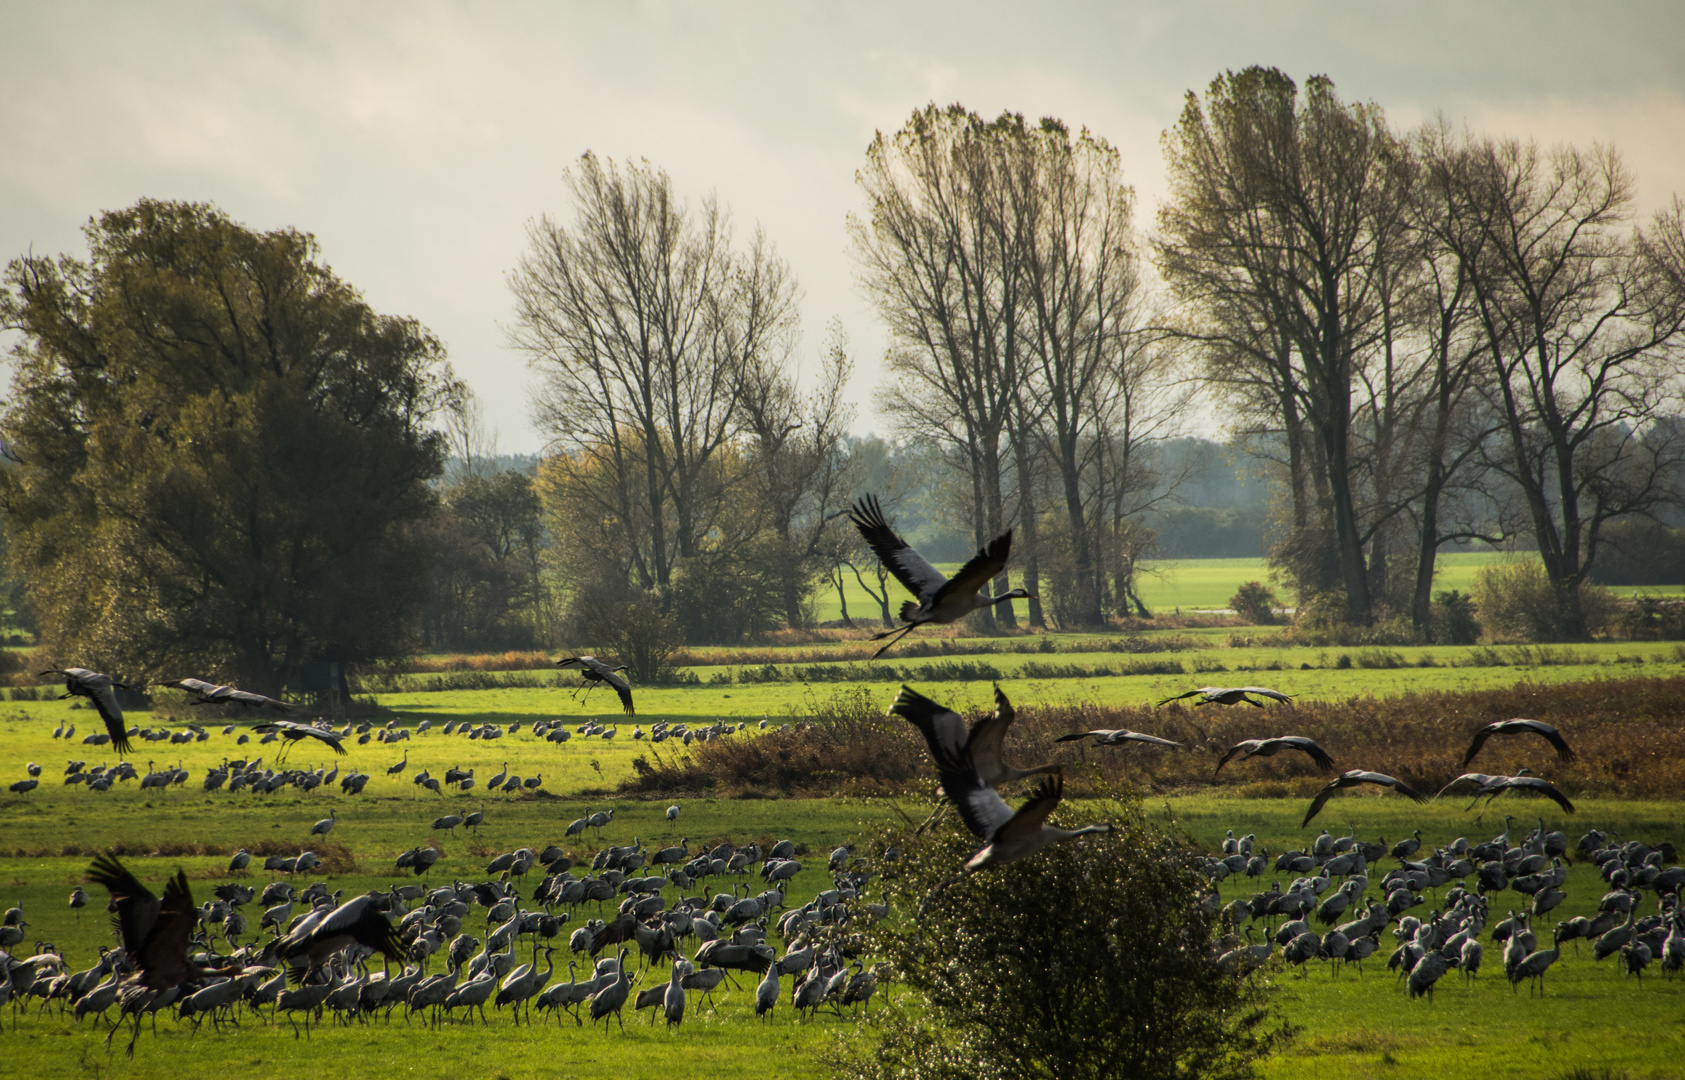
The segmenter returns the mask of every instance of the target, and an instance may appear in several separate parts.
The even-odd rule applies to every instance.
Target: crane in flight
[[[165,681],[159,685],[180,689],[195,696],[194,705],[237,703],[252,708],[270,708],[279,711],[292,711],[296,705],[255,693],[238,689],[230,685],[221,685],[195,678],[184,678]]]
[[[343,736],[338,732],[328,729],[286,720],[274,720],[254,725],[252,731],[260,733],[274,733],[286,740],[286,745],[283,749],[282,754],[295,743],[306,738],[314,738],[329,745],[339,755],[347,754],[341,743]],[[277,762],[281,755],[277,754]]]
[[[946,578],[890,527],[876,497],[868,494],[849,510],[850,519],[881,562],[918,600],[904,602],[898,614],[904,626],[873,635],[870,640],[890,639],[871,658],[878,659],[911,630],[926,624],[950,624],[975,611],[1016,599],[1040,599],[1021,587],[993,597],[979,596],[979,591],[1002,572],[1010,556],[1012,534],[1010,530],[997,537],[964,564],[952,579]]]
[[[1204,687],[1161,700],[1156,705],[1162,706],[1171,702],[1198,697],[1195,706],[1211,704],[1231,705],[1242,702],[1257,707],[1263,708],[1262,702],[1252,700],[1250,694],[1289,704],[1292,696],[1269,688],[1254,686],[1237,688]]]
[[[1055,742],[1069,742],[1094,737],[1098,746],[1110,746],[1121,745],[1128,742],[1137,742],[1179,748],[1186,748],[1183,743],[1147,734],[1124,729],[1096,729],[1087,731],[1072,733],[1058,737]]]
[[[1435,794],[1435,799],[1458,784],[1473,783],[1477,785],[1470,808],[1484,796],[1490,800],[1509,791],[1530,791],[1551,799],[1568,814],[1576,813],[1576,807],[1560,789],[1541,777],[1525,775],[1529,770],[1521,769],[1521,775],[1510,776],[1469,773],[1462,774],[1448,783]]]
[[[1333,759],[1317,744],[1308,737],[1296,736],[1285,736],[1266,739],[1245,740],[1232,746],[1217,763],[1214,775],[1238,753],[1244,751],[1243,761],[1255,756],[1272,756],[1283,750],[1294,750],[1307,754],[1323,772],[1333,772],[1335,765]]]
[[[630,669],[625,665],[611,668],[593,656],[582,655],[558,660],[556,666],[568,670],[579,670],[584,680],[585,695],[588,700],[590,690],[605,684],[614,689],[620,699],[625,715],[635,715],[630,684],[616,673]]]
[[[1516,718],[1489,723],[1476,731],[1460,765],[1465,769],[1490,738],[1495,735],[1535,734],[1544,738],[1555,748],[1559,761],[1568,762],[1575,760],[1576,755],[1563,738],[1556,727],[1540,721],[1523,718]]]
[[[1380,773],[1361,770],[1350,770],[1343,773],[1318,792],[1310,805],[1301,827],[1307,826],[1318,814],[1331,796],[1337,791],[1362,784],[1371,784],[1392,788],[1418,803],[1426,802],[1428,798],[1396,778]]]
[[[120,757],[132,751],[120,705],[115,694],[115,688],[133,691],[139,687],[116,681],[111,676],[80,667],[52,669],[38,673],[42,677],[56,675],[65,677],[66,694],[60,695],[60,700],[74,696],[86,697],[91,701],[104,723],[113,747]]]

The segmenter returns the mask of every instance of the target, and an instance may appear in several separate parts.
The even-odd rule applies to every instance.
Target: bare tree
[[[577,512],[607,520],[623,535],[629,570],[643,589],[669,585],[678,560],[695,555],[720,515],[722,497],[713,457],[739,432],[744,372],[757,371],[784,351],[795,326],[797,288],[789,270],[758,231],[744,250],[734,249],[728,214],[711,195],[694,210],[678,200],[666,173],[644,162],[621,167],[588,153],[564,177],[575,208],[571,224],[543,217],[529,227],[529,248],[511,277],[517,317],[509,337],[548,377],[537,408],[539,422],[557,442],[557,469],[577,482],[560,485],[578,503]]]
[[[1003,476],[1009,423],[1025,372],[1020,356],[1020,321],[1024,316],[1022,239],[1001,210],[1009,195],[1002,144],[1023,127],[1023,118],[1008,114],[990,123],[956,105],[943,109],[930,105],[914,113],[907,125],[893,136],[876,135],[856,179],[867,204],[866,215],[849,219],[852,248],[866,289],[888,327],[893,344],[888,360],[900,383],[891,408],[902,431],[913,438],[948,440],[961,451],[971,483],[974,539],[980,548],[1005,527]],[[1014,624],[1009,604],[994,614],[1003,624]]]
[[[1588,632],[1578,590],[1595,559],[1603,526],[1615,517],[1652,512],[1675,496],[1671,483],[1685,463],[1685,442],[1677,425],[1685,309],[1685,226],[1679,201],[1641,228],[1631,227],[1631,180],[1612,148],[1541,150],[1530,142],[1480,140],[1457,147],[1456,171],[1447,173],[1459,226],[1452,234],[1471,277],[1491,375],[1488,397],[1504,429],[1487,460],[1522,492],[1545,568],[1556,594],[1559,633],[1577,639]]]
[[[1301,408],[1315,441],[1349,614],[1359,622],[1370,619],[1372,604],[1352,447],[1355,384],[1363,355],[1385,342],[1385,291],[1396,269],[1405,239],[1403,182],[1409,177],[1378,107],[1340,102],[1329,79],[1313,76],[1303,92],[1281,71],[1256,67],[1214,79],[1203,104],[1191,93],[1182,116],[1165,140],[1173,195],[1160,214],[1157,253],[1161,270],[1179,298],[1220,327],[1234,327],[1207,356],[1216,363],[1241,358],[1253,361],[1238,380],[1244,385],[1273,389],[1290,436]],[[1244,294],[1240,317],[1219,309]]]

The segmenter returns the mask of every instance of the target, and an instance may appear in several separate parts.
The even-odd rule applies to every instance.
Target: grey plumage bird
[[[1158,706],[1190,698],[1201,698],[1194,703],[1196,707],[1211,704],[1232,705],[1239,702],[1262,708],[1262,703],[1254,700],[1248,695],[1255,695],[1290,705],[1292,696],[1269,688],[1254,686],[1230,688],[1208,686],[1170,697],[1157,702]]]
[[[196,696],[191,705],[218,704],[238,704],[251,708],[270,708],[279,711],[292,711],[295,705],[262,695],[238,689],[230,685],[221,685],[195,678],[181,679],[164,681],[160,685],[177,688]]]
[[[873,635],[871,640],[889,639],[872,657],[879,658],[910,631],[925,624],[950,624],[975,611],[1016,599],[1040,599],[1020,587],[994,597],[979,596],[980,590],[1003,571],[1010,556],[1012,533],[1008,529],[965,563],[952,579],[945,577],[894,531],[887,521],[876,497],[868,494],[849,510],[850,520],[887,570],[917,599],[903,603],[898,615],[904,626]]]
[[[65,678],[66,693],[60,696],[60,700],[73,696],[81,696],[90,699],[104,723],[113,747],[120,757],[132,751],[121,708],[114,689],[134,690],[133,686],[114,680],[111,676],[80,667],[50,670],[39,672],[40,676],[59,675]]]
[[[1339,790],[1363,784],[1370,784],[1392,788],[1419,803],[1426,802],[1428,798],[1392,776],[1361,770],[1350,770],[1343,773],[1318,792],[1314,798],[1301,825],[1305,827],[1315,818],[1332,795]]]
[[[1246,740],[1232,746],[1217,763],[1214,774],[1238,753],[1244,751],[1243,761],[1255,756],[1273,756],[1283,750],[1292,750],[1306,753],[1323,772],[1333,771],[1335,764],[1332,758],[1310,738],[1299,736],[1284,736],[1275,738]]]
[[[1489,723],[1476,731],[1460,765],[1465,768],[1493,735],[1535,734],[1544,738],[1555,748],[1559,761],[1570,762],[1576,759],[1576,755],[1553,725],[1523,717]]]
[[[597,685],[607,685],[615,691],[626,715],[635,715],[632,692],[629,683],[617,673],[630,669],[625,665],[611,667],[590,654],[560,659],[555,665],[566,670],[579,670],[585,682],[586,698]]]
[[[1128,742],[1135,742],[1179,748],[1186,748],[1183,743],[1125,729],[1096,729],[1087,731],[1072,733],[1058,737],[1055,742],[1067,742],[1094,737],[1098,746],[1113,746],[1122,745]]]

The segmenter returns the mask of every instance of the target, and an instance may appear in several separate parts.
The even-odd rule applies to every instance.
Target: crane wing
[[[1001,572],[1010,556],[1012,532],[1009,530],[993,540],[963,565],[953,578],[942,584],[936,594],[938,599],[951,593],[962,594],[975,593],[984,588],[990,580]]]
[[[167,882],[156,920],[134,959],[140,971],[142,983],[157,990],[178,986],[193,974],[187,956],[198,913],[194,905],[185,872],[178,870],[177,874]]]
[[[1557,728],[1549,724],[1534,720],[1526,720],[1525,727],[1529,730],[1545,738],[1555,749],[1560,760],[1567,762],[1575,760],[1576,755],[1563,738]]]
[[[1339,790],[1342,785],[1340,781],[1343,777],[1332,782],[1319,791],[1313,799],[1301,824],[1301,828],[1306,827],[1318,814],[1335,791]]]
[[[933,762],[944,754],[954,757],[960,755],[967,743],[967,732],[963,720],[959,715],[908,687],[903,685],[889,712],[911,722],[922,733]]]
[[[981,779],[969,751],[963,750],[957,755],[943,753],[936,756],[938,775],[943,789],[953,801],[961,818],[973,833],[985,842],[990,842],[1001,828],[1014,817],[1014,812],[995,790]]]
[[[626,681],[612,670],[607,670],[603,677],[604,681],[614,689],[622,704],[624,715],[635,715],[631,688]]]
[[[1238,753],[1243,750],[1249,747],[1254,747],[1258,744],[1252,741],[1244,741],[1231,747],[1222,757],[1217,764],[1214,770],[1214,776],[1220,771],[1222,767]]]
[[[1478,753],[1495,731],[1496,723],[1483,726],[1474,735],[1470,744],[1465,753],[1459,767],[1466,767]]]
[[[1143,733],[1131,731],[1113,732],[1111,742],[1124,741],[1133,741],[1179,748],[1185,748],[1183,743]]]
[[[1018,840],[1037,835],[1060,801],[1062,794],[1062,774],[1056,773],[1042,778],[1033,791],[1030,799],[1004,824],[999,828],[991,840]]]
[[[948,579],[938,571],[889,526],[876,496],[867,494],[851,509],[849,516],[864,540],[883,564],[921,603],[936,594],[948,583]]]
[[[1182,700],[1207,694],[1212,688],[1205,688],[1191,691],[1164,699],[1156,703],[1159,707],[1172,702]]]
[[[67,674],[83,673],[77,680],[81,688],[79,692],[93,703],[105,726],[115,750],[121,755],[131,752],[132,748],[128,738],[122,711],[115,694],[110,677],[82,669],[68,669]]]
[[[1436,799],[1460,783],[1469,782],[1474,782],[1483,788],[1494,778],[1488,774],[1466,773],[1455,778],[1442,787],[1432,798]]]
[[[1003,758],[1004,739],[1007,731],[1015,719],[1015,711],[996,683],[994,689],[996,708],[992,714],[978,721],[971,729],[966,740],[966,745],[975,760],[992,761],[995,771],[999,771]]]
[[[95,858],[86,875],[88,882],[104,886],[110,892],[113,905],[116,910],[116,922],[124,947],[133,954],[138,952],[157,919],[159,912],[159,901],[137,878],[112,855],[102,854]]]
[[[1290,704],[1292,696],[1269,688],[1254,686],[1237,688],[1240,693],[1247,694],[1253,694],[1281,702]]]
[[[1113,734],[1112,729],[1098,729],[1071,733],[1058,737],[1054,742],[1066,742],[1075,741],[1091,737],[1104,737]]]
[[[216,689],[217,685],[204,680],[189,677],[175,680],[162,681],[159,685],[180,689],[197,695],[206,696]]]
[[[1551,799],[1568,814],[1576,813],[1576,808],[1563,792],[1548,781],[1535,777],[1516,777],[1510,779],[1502,786],[1508,788],[1523,788],[1535,791]]]
[[[1282,737],[1279,741],[1288,747],[1306,753],[1322,771],[1333,771],[1336,767],[1333,758],[1309,737],[1296,736]]]

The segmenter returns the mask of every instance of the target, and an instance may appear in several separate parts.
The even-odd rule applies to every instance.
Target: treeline
[[[804,370],[796,274],[761,230],[740,231],[716,196],[689,202],[659,167],[584,156],[566,175],[567,213],[535,219],[511,275],[510,340],[542,376],[533,415],[548,444],[534,461],[498,459],[438,341],[415,321],[376,313],[326,265],[307,233],[249,231],[212,206],[146,200],[88,223],[88,258],[25,256],[7,266],[0,323],[20,332],[0,438],[8,606],[35,626],[47,654],[136,674],[194,669],[273,691],[313,661],[360,664],[421,649],[597,648],[655,678],[682,644],[733,643],[810,622],[817,591],[863,585],[873,601],[846,621],[885,624],[903,597],[846,523],[849,502],[870,490],[927,556],[957,561],[1009,527],[1029,625],[1077,629],[1150,613],[1134,587],[1144,557],[1267,553],[1308,621],[1432,638],[1447,621],[1431,591],[1436,553],[1447,543],[1537,546],[1550,599],[1538,635],[1576,639],[1590,630],[1582,587],[1595,567],[1632,582],[1677,559],[1685,302],[1685,229],[1679,204],[1635,224],[1629,178],[1616,153],[1488,139],[1440,124],[1398,132],[1376,105],[1341,101],[1330,82],[1251,67],[1192,95],[1164,142],[1171,192],[1146,236],[1117,150],[1060,122],[928,106],[865,150],[847,253],[890,338],[881,401],[889,438],[854,438],[844,392],[856,363],[843,326],[831,324]],[[974,617],[980,631],[1019,623],[1009,604]]]

